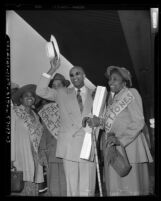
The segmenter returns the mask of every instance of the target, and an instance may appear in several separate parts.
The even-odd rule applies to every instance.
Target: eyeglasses
[[[81,72],[75,72],[77,73],[73,74],[71,72],[70,77],[74,77],[76,75],[77,76],[81,74]]]

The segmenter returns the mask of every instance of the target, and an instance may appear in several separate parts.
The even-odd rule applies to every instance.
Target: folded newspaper
[[[96,90],[96,91],[93,103],[93,109],[92,114],[98,117],[102,114],[105,106],[107,94],[107,90],[106,87],[98,86]],[[86,132],[85,135],[81,151],[80,156],[81,159],[89,160],[91,154],[92,142],[92,137],[90,132]],[[98,132],[100,131],[98,130],[97,130]]]

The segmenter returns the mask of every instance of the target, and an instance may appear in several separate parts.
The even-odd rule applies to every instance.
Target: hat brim
[[[70,85],[70,81],[66,79],[65,78],[62,74],[58,73],[56,73],[52,79],[51,81],[52,83],[56,80],[60,80],[66,88],[67,87]],[[52,85],[52,84],[51,83],[51,85]]]
[[[29,85],[25,85],[17,90],[17,92],[15,92],[12,98],[15,104],[20,105],[21,105],[21,103],[20,99],[25,92],[31,92],[33,93],[35,98],[35,103],[33,104],[37,104],[41,99],[40,97],[36,95],[36,85],[32,84],[27,84]]]
[[[69,80],[65,80],[65,85],[67,88],[70,84],[70,81]]]
[[[65,79],[66,80],[60,79],[54,79],[54,82],[56,80],[60,80],[63,84],[64,82],[65,87],[68,87],[70,85],[70,81]]]
[[[59,49],[58,44],[55,37],[52,35],[51,36],[50,41],[52,42],[54,51],[55,53],[55,57],[56,55],[59,61],[60,56],[60,52]]]
[[[19,88],[19,85],[15,83],[11,82],[11,90],[17,88]]]
[[[125,80],[129,81],[130,88],[132,85],[131,74],[130,73],[126,68],[122,67],[112,66],[108,66],[110,67],[107,67],[105,74],[104,74],[107,79],[109,79],[110,75],[112,70],[116,69],[122,76]]]
[[[122,76],[122,73],[119,67],[115,66],[110,66],[108,67],[107,68],[105,74],[106,78],[109,78],[110,76],[111,71],[115,69],[116,70],[118,70],[121,74]]]

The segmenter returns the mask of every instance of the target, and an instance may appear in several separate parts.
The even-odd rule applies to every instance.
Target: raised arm
[[[50,80],[55,71],[59,68],[60,64],[60,60],[57,59],[57,57],[53,57],[55,58],[50,61],[51,67],[47,73],[43,73],[37,86],[36,90],[36,94],[41,97],[45,99],[52,100],[50,101],[56,100],[57,95],[57,91],[48,87]]]
[[[56,70],[60,67],[60,58],[59,61],[57,57],[55,57],[51,60],[50,61],[51,67],[47,73],[48,75],[52,76]]]

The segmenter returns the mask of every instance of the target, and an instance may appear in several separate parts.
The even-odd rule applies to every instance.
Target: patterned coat
[[[23,180],[33,182],[40,183],[44,181],[43,174],[43,169],[41,165],[39,163],[35,168],[34,157],[33,152],[32,151],[30,137],[30,133],[29,131],[24,124],[24,121],[17,116],[12,108],[11,109],[11,136],[12,140],[11,149],[11,160],[14,161],[14,165],[17,169],[19,171],[23,171]],[[35,113],[36,120],[37,120],[36,124],[40,124],[38,117],[37,117]],[[36,176],[35,173],[35,172],[37,172]],[[37,169],[37,171],[34,170]]]

